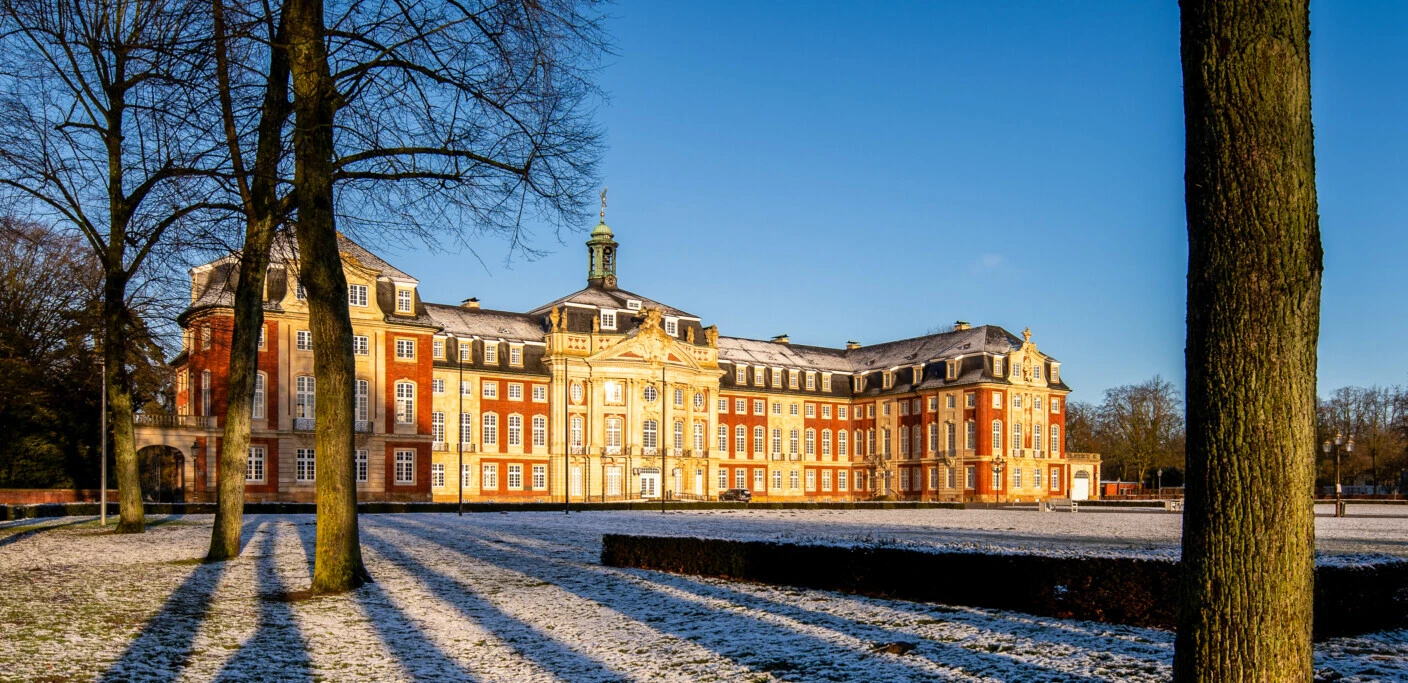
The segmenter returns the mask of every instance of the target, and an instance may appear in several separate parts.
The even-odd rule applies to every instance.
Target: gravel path
[[[362,519],[365,558],[377,582],[346,595],[287,603],[278,596],[309,584],[314,528],[313,516],[248,516],[244,555],[235,561],[209,565],[196,562],[209,540],[210,516],[157,518],[148,534],[120,537],[105,533],[91,521],[71,519],[0,524],[0,680],[283,680],[664,681],[1166,680],[1172,653],[1172,634],[1156,630],[1040,618],[996,611],[893,601],[602,567],[597,562],[602,532],[869,542],[1066,553],[1165,554],[1177,552],[1178,515],[1147,512],[921,511],[712,511],[693,513],[592,512],[565,516],[559,513],[366,515]],[[1365,637],[1332,640],[1317,646],[1316,665],[1324,681],[1408,680],[1408,631],[1389,631]],[[1408,555],[1408,515],[1316,519],[1322,552]],[[877,654],[871,646],[897,640],[919,645],[907,655]]]

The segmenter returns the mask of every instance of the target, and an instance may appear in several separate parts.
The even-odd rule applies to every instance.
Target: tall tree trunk
[[[130,358],[130,316],[126,301],[127,273],[121,269],[108,269],[105,275],[103,309],[103,351],[105,363],[104,383],[106,392],[119,497],[119,518],[116,533],[143,533],[145,529],[144,513],[134,430],[134,409],[128,365]]]
[[[317,398],[315,421],[315,458],[318,519],[312,592],[333,593],[355,588],[368,579],[360,551],[353,467],[354,363],[347,285],[338,247],[333,204],[333,120],[337,94],[330,74],[325,39],[323,0],[290,0],[286,8],[295,116],[294,144],[295,168],[294,188],[298,198],[297,244],[299,248],[298,275],[308,294]]]
[[[282,133],[289,114],[288,93],[289,66],[287,53],[282,46],[286,38],[281,12],[277,30],[271,45],[266,90],[259,124],[255,162],[250,181],[241,183],[242,202],[246,213],[246,227],[235,294],[234,315],[228,383],[228,398],[218,476],[218,503],[207,560],[231,559],[239,556],[254,389],[258,370],[258,343],[263,324],[263,293],[273,237],[282,219],[277,184],[278,165],[284,151]],[[227,135],[237,174],[244,176],[231,98],[222,0],[214,0],[221,97]]]
[[[1322,260],[1315,189],[1308,50],[1309,22],[1307,0],[1182,0],[1182,51],[1186,129],[1186,198],[1189,241],[1187,316],[1187,506],[1184,516],[1182,578],[1173,678],[1179,681],[1303,681],[1312,679],[1313,506],[1317,344]]]

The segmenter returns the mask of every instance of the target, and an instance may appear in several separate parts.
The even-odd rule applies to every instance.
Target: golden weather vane
[[[609,188],[603,187],[600,193],[601,205],[600,217],[603,224],[607,205],[607,193]]]

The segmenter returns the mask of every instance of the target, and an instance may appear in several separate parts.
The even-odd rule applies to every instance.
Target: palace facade
[[[455,501],[600,501],[651,499],[709,500],[727,489],[749,489],[755,501],[851,501],[887,496],[893,499],[1014,502],[1097,495],[1099,456],[1068,453],[1064,446],[1067,385],[1059,362],[1037,349],[1029,329],[1018,337],[999,327],[955,324],[951,331],[870,346],[821,347],[723,336],[695,315],[621,288],[617,281],[618,242],[604,221],[590,233],[587,287],[525,313],[489,310],[473,298],[451,306],[422,301],[417,280],[345,237],[341,239],[356,357],[356,475],[360,498],[370,500]],[[249,500],[312,500],[315,479],[313,421],[318,405],[306,300],[296,278],[296,253],[285,243],[268,271],[247,480]],[[138,415],[138,447],[161,445],[180,450],[187,500],[213,499],[225,404],[235,258],[225,258],[191,270],[191,305],[181,316],[185,349],[171,362],[178,375],[177,416]]]

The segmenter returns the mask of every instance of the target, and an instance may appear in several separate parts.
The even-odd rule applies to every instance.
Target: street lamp
[[[1342,444],[1346,452],[1352,453],[1353,447],[1353,437],[1351,436],[1346,444],[1341,432],[1337,432],[1333,440],[1333,451],[1335,458],[1335,517],[1344,517],[1344,509],[1342,500],[1341,467],[1340,448]],[[1322,452],[1327,455],[1332,452],[1332,443],[1329,439],[1322,443]]]
[[[999,497],[999,503],[1005,502],[1003,494],[1006,488],[1005,469],[1007,458],[1004,454],[1000,453],[994,456],[992,463],[993,471],[997,475],[998,486],[996,491]]]

